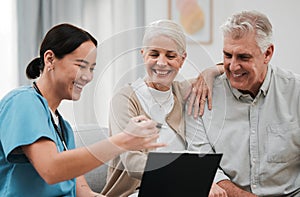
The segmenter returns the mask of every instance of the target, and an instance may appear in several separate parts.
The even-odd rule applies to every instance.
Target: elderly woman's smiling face
[[[149,86],[162,91],[165,91],[169,89],[179,70],[183,64],[186,56],[186,54],[180,54],[178,51],[178,47],[176,43],[171,39],[165,36],[155,36],[148,42],[148,46],[141,51],[142,53],[148,76],[146,81]]]

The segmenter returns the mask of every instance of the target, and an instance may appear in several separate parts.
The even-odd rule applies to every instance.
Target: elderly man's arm
[[[217,183],[217,184],[226,191],[227,195],[229,196],[227,197],[242,197],[240,196],[247,197],[257,197],[256,195],[249,192],[243,190],[237,186],[229,180],[223,180]]]

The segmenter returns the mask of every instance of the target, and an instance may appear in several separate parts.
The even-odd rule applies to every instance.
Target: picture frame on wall
[[[196,42],[203,44],[208,44],[212,43],[212,0],[169,0],[168,5],[169,9],[168,11],[169,15],[169,19],[174,21],[181,25],[189,39],[186,40]]]

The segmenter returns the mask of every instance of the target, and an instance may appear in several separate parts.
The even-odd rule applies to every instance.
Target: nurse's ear
[[[55,55],[53,51],[52,50],[48,50],[44,53],[44,57],[45,67],[47,70],[48,71],[54,70],[54,59]]]

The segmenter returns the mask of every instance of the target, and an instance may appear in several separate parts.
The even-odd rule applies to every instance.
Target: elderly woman
[[[186,139],[185,128],[185,101],[184,96],[191,84],[187,81],[181,82],[174,81],[187,56],[186,49],[186,41],[184,33],[179,25],[169,20],[160,20],[150,24],[146,29],[143,41],[143,47],[141,51],[143,58],[147,75],[142,79],[138,79],[131,84],[124,87],[113,97],[110,110],[109,130],[111,135],[113,135],[123,131],[128,121],[131,118],[138,115],[143,115],[162,124],[159,137],[156,141],[168,144],[161,148],[157,148],[156,151],[164,151],[185,150],[189,146]],[[127,196],[133,194],[139,186],[147,158],[148,149],[143,151],[131,151],[123,154],[115,158],[110,164],[108,174],[107,183],[102,192],[106,196]],[[221,196],[226,194],[222,189],[214,185],[215,189]]]

